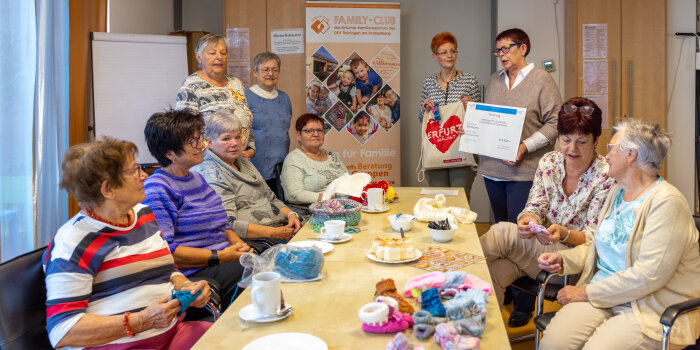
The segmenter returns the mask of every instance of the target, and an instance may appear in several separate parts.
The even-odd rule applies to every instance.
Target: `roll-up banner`
[[[396,186],[400,185],[400,5],[396,3],[382,3],[320,2],[306,2],[306,112],[317,114],[326,120],[324,127],[326,131],[324,148],[338,153],[351,174],[357,172],[366,172],[373,176],[373,181],[386,180]]]

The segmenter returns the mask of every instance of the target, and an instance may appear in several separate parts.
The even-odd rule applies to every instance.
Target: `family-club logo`
[[[329,20],[327,17],[323,16],[317,16],[312,19],[311,23],[311,29],[317,34],[324,34],[330,29]]]

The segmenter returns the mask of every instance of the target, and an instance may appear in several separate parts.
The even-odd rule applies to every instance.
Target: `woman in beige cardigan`
[[[608,147],[609,173],[619,184],[612,188],[600,214],[598,230],[594,240],[566,251],[542,254],[538,260],[540,267],[552,273],[557,272],[563,275],[582,273],[577,285],[564,287],[557,296],[558,302],[564,306],[555,316],[545,331],[542,340],[541,349],[657,349],[661,347],[662,330],[659,322],[661,314],[670,305],[700,296],[700,255],[698,249],[698,235],[687,201],[677,189],[657,174],[670,145],[670,136],[655,123],[633,120],[619,126]],[[700,314],[694,313],[678,318],[672,330],[670,343],[679,348],[694,343],[700,334]]]

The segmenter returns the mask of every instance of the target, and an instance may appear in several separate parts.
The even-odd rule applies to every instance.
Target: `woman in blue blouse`
[[[253,130],[256,140],[256,152],[251,161],[263,177],[272,191],[277,193],[274,169],[275,165],[284,161],[290,146],[289,131],[292,114],[291,100],[286,93],[275,88],[278,81],[281,63],[279,56],[270,52],[264,52],[255,56],[253,60],[253,71],[256,77],[256,84],[245,90],[246,99],[253,116]]]

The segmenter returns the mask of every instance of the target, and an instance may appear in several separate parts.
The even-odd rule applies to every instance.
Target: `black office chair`
[[[0,349],[6,350],[43,349],[51,349],[46,328],[46,292],[44,279],[45,275],[43,271],[41,259],[46,247],[43,247],[15,258],[0,265],[0,323]]]
[[[669,306],[663,313],[660,319],[663,329],[662,350],[670,349],[670,335],[671,329],[676,319],[680,316],[687,313],[700,310],[700,298],[696,298]],[[543,303],[542,298],[538,298],[537,315],[534,320],[536,331],[536,336],[535,341],[537,350],[539,347],[540,334],[544,331],[556,312],[542,313],[541,307]],[[543,270],[538,275],[536,279],[541,284],[540,292],[545,291],[550,280],[555,275]],[[683,350],[700,350],[700,338],[695,345],[688,346]],[[700,216],[693,216],[696,227],[700,232]]]
[[[281,181],[281,175],[283,164],[284,163],[278,163],[274,165],[275,179],[277,189],[275,195],[276,193],[277,198],[285,203],[287,203]]]

